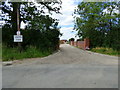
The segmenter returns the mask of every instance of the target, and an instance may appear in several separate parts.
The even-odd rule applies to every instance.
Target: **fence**
[[[85,41],[75,41],[77,42],[73,41],[70,41],[70,45],[80,48],[85,50],[90,48],[90,41],[87,37],[86,39],[83,40]]]

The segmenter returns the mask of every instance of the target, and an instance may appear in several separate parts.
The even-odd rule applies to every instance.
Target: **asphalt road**
[[[118,88],[118,59],[117,57],[99,54],[82,50],[66,44],[62,45],[61,46],[60,51],[49,56],[44,58],[40,58],[28,59],[24,60],[21,62],[16,61],[13,65],[9,66],[3,66],[2,71],[2,87],[5,88]]]

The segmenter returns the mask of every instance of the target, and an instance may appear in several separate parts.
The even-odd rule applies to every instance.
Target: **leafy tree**
[[[74,14],[78,16],[75,16],[75,27],[74,27],[78,32],[78,36],[84,38],[89,38],[91,42],[91,47],[101,46],[110,47],[114,47],[113,44],[113,43],[115,40],[113,39],[114,37],[115,32],[118,31],[115,29],[120,29],[119,27],[120,23],[119,21],[120,17],[119,12],[118,14],[119,8],[119,4],[115,2],[81,2],[78,6],[74,13]],[[117,40],[116,43],[118,42]],[[117,27],[119,28],[116,28]]]
[[[17,18],[14,18],[16,14],[15,15],[16,10],[13,9],[15,5],[20,5],[15,7],[19,7],[19,12],[20,18],[19,16],[20,22],[21,24],[22,20],[24,23],[28,23],[28,24],[25,29],[26,30],[21,30],[22,34],[24,37],[23,41],[22,46],[25,50],[26,47],[32,46],[31,45],[44,51],[45,49],[48,50],[56,50],[59,43],[59,36],[60,34],[58,26],[58,20],[56,19],[54,19],[48,15],[44,15],[46,14],[44,11],[46,8],[51,15],[52,13],[53,12],[60,13],[59,10],[60,10],[60,6],[54,7],[54,5],[59,4],[61,3],[57,2],[40,2],[36,7],[36,4],[32,2],[28,3],[14,2],[10,2],[9,5],[3,2],[3,15],[7,14],[9,17],[10,18],[6,18],[3,16],[3,20],[7,21],[6,22],[2,29],[3,29],[3,42],[9,47],[15,47],[16,45],[17,44],[13,42],[13,36],[15,33],[17,29],[17,23],[16,25]],[[39,9],[37,8],[40,7]],[[12,19],[13,17],[14,19]],[[12,21],[14,20],[14,22]],[[12,6],[9,6],[10,5]],[[7,36],[9,37],[6,37]]]
[[[74,41],[75,39],[74,38],[70,38],[69,41]]]
[[[45,14],[44,10],[47,9],[51,15],[52,13],[53,12],[60,13],[59,11],[61,7],[60,4],[62,3],[60,1],[58,2],[41,2],[37,3],[38,5],[37,7],[34,2],[27,2],[29,3],[25,2],[11,2],[5,3],[7,2],[2,2],[1,8],[2,6],[2,13],[3,11],[2,16],[4,18],[2,18],[5,22],[6,20],[6,23],[10,25],[14,31],[18,30],[17,27],[17,11],[18,9],[19,20],[19,24],[20,22],[19,27],[20,27],[22,21],[25,23],[31,21],[32,18],[36,15],[38,15]],[[57,4],[59,5],[58,7],[54,7],[54,5],[55,5]],[[7,18],[5,18],[6,16],[7,14]],[[39,6],[39,11],[38,9]]]

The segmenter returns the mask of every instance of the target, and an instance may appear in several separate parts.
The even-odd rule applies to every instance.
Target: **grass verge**
[[[31,58],[44,57],[49,55],[53,53],[50,51],[45,51],[43,52],[36,48],[31,46],[31,47],[28,48],[20,53],[18,50],[18,48],[9,48],[5,46],[3,46],[2,49],[2,60],[5,61],[19,60],[20,59],[21,60],[27,58]]]
[[[94,48],[93,47],[90,51],[103,54],[116,56],[120,56],[120,51],[116,51],[111,48],[98,47]]]
[[[0,63],[2,60],[2,43],[0,43]]]

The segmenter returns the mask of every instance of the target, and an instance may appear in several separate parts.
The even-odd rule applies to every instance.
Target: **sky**
[[[72,15],[74,12],[76,6],[77,8],[77,5],[83,0],[62,0],[62,6],[61,4],[62,7],[60,11],[62,14],[59,14],[53,13],[51,17],[58,19],[59,19],[59,26],[60,28],[61,26],[60,31],[62,34],[63,35],[59,38],[62,40],[65,39],[69,40],[71,38],[75,38],[75,40],[79,39],[79,37],[77,35],[77,31],[73,30],[74,26],[74,19]],[[28,24],[24,24],[22,21],[21,25],[21,29],[22,28],[26,27],[24,26]]]
[[[74,26],[74,19],[72,15],[74,12],[75,7],[77,7],[77,5],[81,2],[83,1],[81,0],[62,0],[62,7],[61,11],[62,15],[58,14],[60,15],[55,14],[54,13],[52,17],[56,17],[55,18],[60,20],[59,23],[60,28],[61,26],[60,32],[63,33],[62,37],[60,37],[61,41],[63,39],[65,39],[69,40],[71,38],[75,38],[75,40],[79,39],[78,35],[77,37],[77,31],[73,30]]]
[[[77,32],[78,31],[73,30],[74,26],[74,19],[72,15],[74,12],[75,7],[77,7],[78,3],[79,3],[83,0],[62,0],[62,6],[61,4],[62,8],[60,11],[62,14],[59,14],[53,13],[51,17],[58,19],[59,19],[59,27],[61,27],[60,32],[63,34],[60,38],[61,40],[64,39],[70,40],[68,39],[73,38],[78,39]],[[24,28],[25,26],[25,24],[23,23],[21,23],[21,28]]]
[[[73,38],[77,39],[78,37],[75,38],[75,37],[77,33],[74,29],[73,31],[74,25],[74,19],[72,15],[74,12],[75,7],[77,7],[78,3],[79,2],[83,0],[62,0],[62,6],[61,4],[62,7],[60,11],[62,14],[59,14],[53,13],[51,17],[58,19],[59,19],[59,26],[60,28],[61,26],[60,31],[62,34],[63,35],[59,38],[62,40],[63,39],[65,39],[70,40],[68,39]],[[26,28],[24,27],[28,24],[23,23],[22,21],[21,24],[21,28]],[[4,21],[2,22],[0,22],[1,23],[6,23]]]
[[[58,14],[54,13],[52,15],[53,18],[59,19],[59,26],[60,28],[61,26],[60,31],[62,34],[62,36],[60,38],[61,40],[64,39],[70,40],[68,39],[73,38],[78,39],[78,37],[75,37],[77,33],[74,29],[73,31],[74,25],[74,19],[72,15],[74,12],[75,7],[78,5],[78,1],[80,2],[81,0],[62,0],[62,6],[61,4],[62,7],[60,11],[62,14]],[[21,26],[22,25],[21,27],[23,28],[25,26],[22,22]]]
[[[75,38],[75,37],[77,33],[74,29],[73,31],[74,25],[74,19],[72,15],[74,12],[75,7],[77,7],[78,3],[78,1],[76,0],[62,0],[62,7],[61,11],[62,15],[58,14],[60,15],[56,15],[56,14],[52,16],[60,20],[59,23],[60,28],[61,26],[60,32],[63,34],[61,38],[60,36],[61,41],[63,39],[65,39],[69,40],[71,38]],[[78,38],[77,36],[76,39]]]

